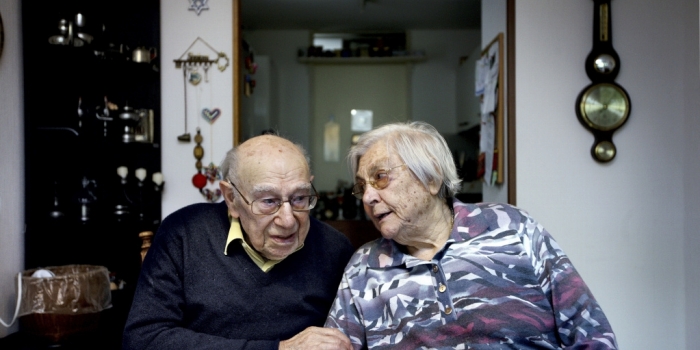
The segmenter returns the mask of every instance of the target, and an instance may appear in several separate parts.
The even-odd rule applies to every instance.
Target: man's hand
[[[308,350],[325,349],[334,350],[338,349],[343,350],[352,350],[353,348],[348,337],[337,329],[316,327],[308,327],[303,331],[288,340],[280,341],[279,350]]]

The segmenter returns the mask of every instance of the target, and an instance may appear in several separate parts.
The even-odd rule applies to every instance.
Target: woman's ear
[[[442,186],[442,183],[437,183],[434,181],[430,181],[428,188],[431,194],[434,196],[438,194]]]

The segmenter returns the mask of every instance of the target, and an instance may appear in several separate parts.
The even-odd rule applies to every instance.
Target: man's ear
[[[219,185],[223,196],[228,208],[228,210],[232,217],[237,218],[240,216],[234,205],[234,189],[231,184],[226,181],[221,180],[223,181],[219,181]]]
[[[310,182],[312,182],[314,178],[314,175],[311,175],[309,181]]]

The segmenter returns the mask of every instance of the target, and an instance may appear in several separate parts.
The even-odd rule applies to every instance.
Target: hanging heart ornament
[[[216,120],[221,114],[221,113],[220,109],[216,108],[212,110],[206,108],[202,110],[202,115],[205,120],[211,124],[213,124]]]

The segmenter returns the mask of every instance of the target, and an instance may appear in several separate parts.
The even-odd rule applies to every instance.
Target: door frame
[[[507,171],[506,182],[508,203],[516,205],[516,116],[515,105],[516,101],[515,90],[515,4],[515,0],[507,0],[506,11],[506,46],[507,72],[506,76],[507,96],[506,122],[507,142],[506,150],[507,160]],[[232,130],[234,147],[240,143],[240,104],[241,88],[242,84],[240,66],[241,44],[241,0],[233,0],[233,46],[234,50],[232,66],[233,76],[233,117]]]

